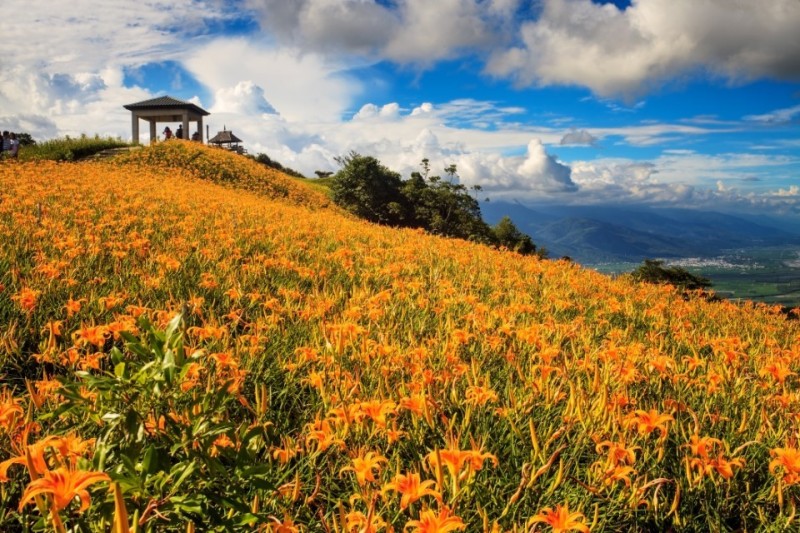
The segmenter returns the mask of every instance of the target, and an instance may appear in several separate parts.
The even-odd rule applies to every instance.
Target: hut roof
[[[178,109],[191,111],[202,116],[206,116],[211,113],[190,102],[181,100],[168,96],[163,96],[122,106],[130,111],[146,109]]]
[[[220,144],[239,143],[243,141],[232,133],[233,132],[228,130],[224,130],[219,132],[207,142],[214,144]]]

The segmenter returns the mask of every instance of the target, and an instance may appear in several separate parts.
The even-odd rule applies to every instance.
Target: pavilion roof
[[[131,111],[137,110],[154,109],[173,110],[178,109],[191,111],[197,114],[205,116],[211,114],[193,103],[181,100],[166,95],[159,97],[122,106]]]

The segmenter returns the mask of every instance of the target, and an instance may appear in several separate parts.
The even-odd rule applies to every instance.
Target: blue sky
[[[207,122],[214,131],[226,126],[244,139],[250,152],[262,152],[311,176],[315,170],[335,170],[334,157],[352,150],[377,157],[406,176],[427,156],[437,169],[456,163],[462,183],[482,185],[493,198],[576,204],[628,203],[800,215],[800,3],[796,0],[617,0],[613,2],[578,0],[153,0],[133,6],[114,0],[80,0],[67,12],[42,1],[8,0],[0,27],[8,51],[0,61],[0,128],[31,132],[38,139],[85,132],[130,137],[130,118],[122,105],[166,94],[198,103],[212,113]]]

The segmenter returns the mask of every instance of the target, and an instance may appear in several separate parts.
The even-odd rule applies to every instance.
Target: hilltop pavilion
[[[154,141],[158,138],[157,123],[172,122],[178,122],[182,124],[184,133],[183,138],[190,139],[189,125],[190,121],[196,123],[196,130],[199,134],[199,140],[203,143],[203,116],[209,116],[209,112],[190,102],[184,101],[168,96],[161,97],[122,106],[132,112],[132,139],[134,144],[139,144],[139,120],[145,120],[149,122],[150,142]]]

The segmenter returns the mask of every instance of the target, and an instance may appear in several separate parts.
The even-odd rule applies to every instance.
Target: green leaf
[[[128,348],[130,348],[130,345],[135,345],[139,344],[139,339],[129,332],[125,331],[120,331],[119,333],[122,339],[128,343]]]
[[[115,346],[111,350],[109,354],[113,364],[116,365],[120,364],[124,359],[122,352]],[[125,331],[120,333],[126,333]]]
[[[259,517],[248,512],[246,513],[242,513],[239,517],[235,524],[239,526],[250,526],[257,523],[260,519]]]
[[[168,345],[172,344],[172,340],[176,335],[180,337],[180,331],[181,323],[183,319],[182,314],[178,313],[168,324],[165,333],[165,340]]]
[[[157,452],[155,447],[152,445],[147,447],[144,456],[142,463],[142,470],[141,474],[142,480],[153,473],[157,470],[157,465],[156,456]]]
[[[176,494],[178,490],[185,480],[195,471],[197,467],[196,463],[192,461],[188,463],[180,463],[172,469],[171,475],[176,472],[181,465],[185,465],[179,476],[171,488],[170,494]]]
[[[181,495],[183,496],[176,496],[172,497],[171,502],[176,510],[189,514],[199,515],[203,514],[203,510],[202,505],[203,499],[197,496]]]

